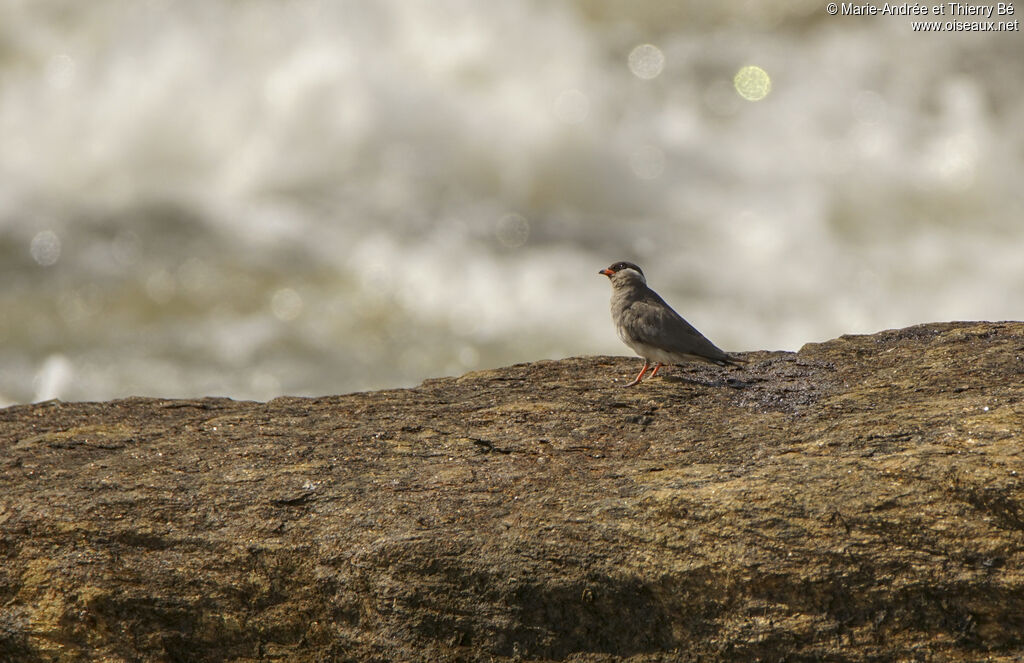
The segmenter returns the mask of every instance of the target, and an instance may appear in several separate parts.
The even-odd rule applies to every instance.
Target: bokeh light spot
[[[64,396],[68,387],[74,379],[75,375],[74,367],[69,359],[62,354],[53,354],[47,358],[33,379],[33,385],[35,389],[34,402],[46,401]]]
[[[944,187],[949,187],[956,190],[967,190],[974,184],[976,166],[979,154],[979,150],[976,140],[968,133],[958,133],[943,138],[930,150],[927,168],[935,178],[941,181]]]
[[[274,316],[283,321],[291,321],[296,319],[302,313],[303,307],[303,301],[300,295],[294,290],[290,288],[283,288],[276,291],[273,295],[271,301],[271,309]]]
[[[47,62],[45,72],[46,79],[52,87],[59,90],[68,88],[73,83],[77,70],[77,66],[75,60],[67,54],[58,54],[51,57]]]
[[[505,246],[511,248],[521,247],[527,241],[529,234],[529,221],[521,215],[512,213],[504,216],[498,221],[495,231],[496,236],[500,243]]]
[[[628,64],[632,73],[639,78],[647,80],[655,78],[662,73],[665,63],[665,57],[662,51],[656,46],[649,44],[643,44],[634,48],[630,53],[628,59]]]
[[[758,66],[749,65],[741,68],[734,77],[734,87],[740,96],[750,101],[758,101],[763,99],[771,92],[771,81],[767,72]]]
[[[165,304],[169,302],[175,294],[177,287],[177,283],[175,278],[170,272],[165,269],[160,269],[149,275],[145,282],[145,290],[148,297],[157,304]]]
[[[61,252],[61,243],[59,238],[53,231],[45,230],[36,234],[31,241],[30,246],[30,254],[35,261],[42,266],[52,266],[59,260]]]

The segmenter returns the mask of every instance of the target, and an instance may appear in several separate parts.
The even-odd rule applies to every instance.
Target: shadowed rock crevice
[[[1024,464],[1022,457],[1024,323],[942,323],[809,344],[797,352],[750,352],[743,367],[672,366],[634,388],[622,388],[638,370],[636,358],[590,357],[524,364],[426,382],[414,389],[254,403],[212,398],[186,401],[137,398],[103,403],[43,403],[0,411],[0,660],[333,661],[866,661],[1013,661],[1024,656]]]

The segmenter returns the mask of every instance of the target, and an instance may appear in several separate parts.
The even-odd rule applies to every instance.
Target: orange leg
[[[646,358],[644,364],[640,372],[633,381],[624,386],[626,387],[635,385],[640,382],[643,376],[649,367],[649,362]]]
[[[659,362],[655,367],[648,377],[649,378],[653,377],[657,374],[658,370],[665,364],[663,364]]]

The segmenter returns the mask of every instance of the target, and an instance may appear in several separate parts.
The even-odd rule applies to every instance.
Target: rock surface
[[[808,345],[799,352],[752,352],[744,368],[678,367],[630,389],[620,387],[640,368],[638,358],[589,357],[527,364],[426,382],[418,388],[310,399],[282,398],[264,404],[220,399],[49,403],[0,409],[0,660],[35,661],[506,661],[519,660],[624,661],[1011,661],[1024,656],[1024,460],[1022,456],[1024,323],[952,323],[926,325]]]

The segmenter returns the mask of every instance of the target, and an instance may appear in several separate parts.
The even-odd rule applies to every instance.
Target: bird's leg
[[[651,378],[655,376],[660,368],[664,365],[664,364],[660,362],[658,363],[657,363],[653,370],[647,378]]]
[[[649,360],[645,358],[644,364],[640,372],[633,381],[624,386],[626,387],[635,385],[640,382],[643,376],[649,367]]]

